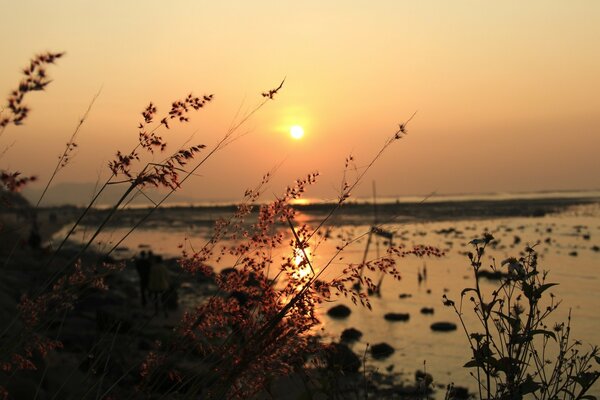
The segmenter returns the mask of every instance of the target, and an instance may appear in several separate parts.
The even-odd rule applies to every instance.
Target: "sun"
[[[297,140],[301,139],[304,135],[304,130],[301,126],[297,125],[295,125],[290,128],[290,133],[291,137]]]

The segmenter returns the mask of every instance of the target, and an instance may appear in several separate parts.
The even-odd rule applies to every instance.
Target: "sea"
[[[361,199],[339,206],[334,203],[315,199],[297,201],[295,224],[315,229],[326,219],[321,228],[327,235],[316,235],[309,245],[311,262],[315,269],[325,268],[322,279],[337,277],[348,264],[383,256],[390,244],[390,238],[375,235],[367,241],[373,226],[390,233],[392,244],[410,248],[416,245],[434,246],[444,252],[443,257],[406,257],[399,260],[400,281],[385,275],[382,281],[380,295],[370,297],[372,310],[354,304],[343,296],[322,304],[318,311],[321,324],[313,331],[327,341],[338,341],[344,329],[355,328],[362,332],[362,338],[349,346],[362,357],[370,346],[384,342],[395,348],[392,356],[379,360],[366,356],[367,371],[372,374],[393,375],[397,381],[413,382],[416,369],[431,373],[442,399],[445,386],[450,383],[475,390],[476,384],[470,369],[463,367],[471,358],[467,337],[454,310],[443,305],[443,295],[459,304],[462,290],[475,284],[473,270],[466,254],[473,248],[471,241],[489,233],[495,238],[483,258],[484,267],[494,264],[500,267],[502,261],[510,257],[519,257],[528,245],[539,254],[539,270],[548,271],[546,282],[559,284],[549,290],[561,304],[548,320],[549,329],[570,317],[571,337],[581,341],[580,352],[590,351],[592,345],[600,344],[600,191],[448,196],[432,196],[397,198]],[[129,260],[145,249],[167,257],[180,257],[183,250],[192,251],[203,246],[212,235],[216,219],[228,219],[236,210],[235,204],[221,203],[172,204],[154,211],[148,216],[148,208],[136,207],[117,213],[105,231],[93,242],[98,250],[114,249],[112,256]],[[94,227],[108,212],[107,207],[99,207],[76,231],[72,238],[73,246],[90,239]],[[467,331],[481,332],[469,301],[465,299],[462,309]],[[331,318],[326,312],[337,303],[350,306],[351,314],[343,319]],[[436,332],[430,326],[437,322],[453,322],[458,329],[447,332]],[[488,297],[499,284],[497,280],[480,279],[482,290]],[[284,240],[285,246],[273,250],[274,260],[290,254],[289,240]],[[383,316],[388,313],[406,313],[410,317],[404,321],[388,321]],[[336,257],[336,249],[346,238],[358,238]],[[72,225],[66,225],[52,237],[56,244],[62,239]],[[232,260],[225,258],[212,266],[218,271],[231,266]],[[289,226],[282,224],[274,228],[293,239]],[[145,222],[131,232],[130,228],[143,218]],[[598,382],[592,390],[592,394],[600,395]],[[433,309],[429,314],[421,313],[423,308]],[[382,277],[372,273],[371,278],[377,281]],[[256,219],[256,214],[250,214],[249,223]]]

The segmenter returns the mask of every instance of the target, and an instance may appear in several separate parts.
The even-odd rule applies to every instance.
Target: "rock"
[[[455,386],[450,389],[449,396],[449,398],[455,400],[465,400],[471,398],[470,394],[467,388],[459,386]]]
[[[354,328],[349,328],[344,330],[341,334],[341,340],[344,342],[348,342],[357,341],[363,336],[362,332]]]
[[[343,305],[338,305],[329,309],[327,312],[328,315],[333,318],[345,318],[349,316],[351,312],[351,311],[347,306]]]
[[[412,294],[406,293],[401,293],[400,295],[399,293],[399,298],[402,299],[411,298],[412,296]]]
[[[340,343],[331,343],[325,350],[326,354],[325,356],[328,368],[338,370],[347,373],[354,373],[358,372],[362,364],[360,358],[355,354],[352,351],[347,345]]]
[[[421,314],[428,315],[433,315],[434,313],[434,308],[432,307],[424,307],[420,309]]]
[[[381,359],[389,357],[390,355],[394,353],[395,349],[388,344],[384,342],[383,343],[379,343],[372,346],[370,350],[371,352],[372,357],[376,359]]]
[[[571,251],[569,254],[569,256],[576,257],[578,256],[578,252],[576,251]]]
[[[418,369],[415,373],[415,383],[419,384],[421,386],[429,387],[429,385],[433,382],[433,378],[431,374],[425,372]]]
[[[443,332],[447,332],[456,330],[457,328],[456,324],[455,324],[451,322],[437,322],[432,324],[431,324],[430,328],[434,331]]]
[[[595,245],[591,247],[591,250],[596,252],[600,252],[600,246],[596,245]]]
[[[410,314],[406,313],[386,313],[383,318],[389,321],[400,321],[404,322],[409,320],[410,318]]]

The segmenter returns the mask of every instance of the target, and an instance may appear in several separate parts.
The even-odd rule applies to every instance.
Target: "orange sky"
[[[276,194],[294,178],[316,170],[321,172],[320,184],[308,195],[331,198],[338,192],[345,157],[352,152],[359,167],[366,164],[400,122],[419,111],[409,127],[410,135],[390,148],[367,177],[357,195],[370,195],[370,180],[376,180],[380,196],[438,193],[600,189],[600,1],[513,1],[491,2],[461,1],[209,1],[5,1],[0,16],[0,94],[7,95],[20,79],[20,70],[34,53],[47,50],[68,52],[49,72],[54,80],[45,93],[35,93],[26,100],[33,110],[24,127],[9,127],[0,139],[1,148],[13,145],[0,161],[0,167],[37,175],[45,182],[73,129],[99,87],[103,89],[78,139],[80,151],[56,181],[94,182],[118,149],[128,150],[136,143],[140,111],[152,100],[166,113],[171,101],[192,93],[215,93],[215,102],[192,117],[190,123],[164,133],[174,147],[184,142],[196,131],[193,141],[211,146],[222,136],[240,106],[245,111],[261,101],[260,92],[276,86],[286,76],[286,84],[274,102],[267,104],[242,130],[248,134],[217,155],[188,183],[183,194],[206,199],[235,199],[261,179],[263,173],[283,162],[269,190]],[[290,125],[303,125],[306,137],[298,142],[288,137]]]

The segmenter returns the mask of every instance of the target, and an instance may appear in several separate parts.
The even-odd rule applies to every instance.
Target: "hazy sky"
[[[311,196],[334,197],[339,189],[345,157],[352,152],[359,167],[364,166],[403,120],[418,112],[409,126],[409,135],[389,149],[370,172],[358,195],[370,194],[372,180],[376,180],[380,196],[415,194],[600,188],[600,1],[426,1],[422,0],[352,1],[348,0],[312,1],[53,1],[3,0],[0,17],[0,92],[5,98],[20,80],[20,70],[32,55],[44,50],[67,51],[67,55],[48,71],[54,80],[45,93],[35,93],[26,100],[33,110],[24,127],[9,127],[0,139],[2,148],[13,145],[0,160],[0,167],[37,175],[45,182],[75,125],[100,87],[102,91],[79,137],[79,152],[57,181],[94,182],[118,149],[127,151],[136,143],[140,111],[152,100],[162,112],[167,112],[171,101],[189,94],[215,93],[214,103],[192,116],[190,123],[163,133],[175,149],[196,132],[192,141],[211,146],[222,136],[239,109],[248,110],[261,101],[260,93],[287,79],[281,93],[242,128],[249,133],[217,155],[187,184],[184,194],[210,199],[239,198],[245,189],[259,181],[263,173],[282,163],[269,190],[276,194],[296,177],[320,170],[321,178]],[[297,142],[289,137],[290,125],[303,125],[305,137]]]

